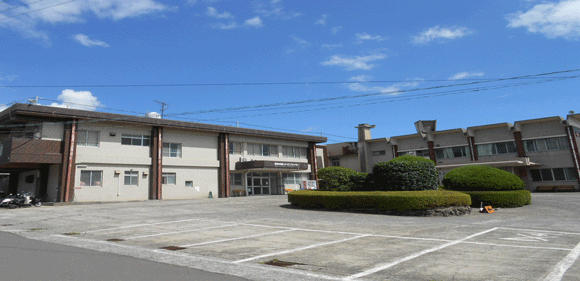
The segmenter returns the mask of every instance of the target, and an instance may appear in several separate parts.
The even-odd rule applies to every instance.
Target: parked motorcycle
[[[32,207],[30,206],[40,207],[41,205],[41,201],[37,198],[31,196],[29,192],[24,194],[18,194],[15,196],[11,194],[5,198],[0,202],[0,207],[4,207],[12,209],[20,207]]]

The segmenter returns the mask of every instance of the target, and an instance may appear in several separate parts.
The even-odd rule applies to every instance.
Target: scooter
[[[19,206],[15,204],[16,202],[16,196],[12,195],[14,194],[9,194],[7,197],[3,198],[1,202],[0,203],[0,207],[14,209],[18,207]]]
[[[15,196],[11,194],[5,198],[0,203],[0,207],[6,207],[12,209],[19,207],[30,207],[32,206],[39,207],[41,206],[41,202],[38,198],[32,197],[31,197],[30,193],[26,193],[22,195],[18,194]]]

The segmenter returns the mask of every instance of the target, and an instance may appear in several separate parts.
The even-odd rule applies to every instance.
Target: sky
[[[211,0],[0,0],[0,111],[16,102],[25,103],[38,97],[38,104],[134,115],[163,111],[164,118],[169,119],[323,136],[331,143],[357,141],[357,124],[377,125],[371,130],[373,139],[416,133],[413,123],[419,120],[437,120],[437,129],[442,130],[554,116],[566,116],[571,109],[579,113],[580,59],[580,0],[546,1],[523,0],[457,1],[401,1]]]

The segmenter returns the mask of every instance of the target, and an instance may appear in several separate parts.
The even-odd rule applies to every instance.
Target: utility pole
[[[153,100],[161,105],[161,116],[162,120],[164,116],[164,111],[166,110],[166,106],[170,105],[168,104],[167,103],[155,100]]]

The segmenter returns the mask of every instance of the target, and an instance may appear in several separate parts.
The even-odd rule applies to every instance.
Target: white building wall
[[[398,144],[397,150],[400,151],[415,150],[419,150],[428,149],[427,142],[427,141],[420,136],[416,136],[416,137],[397,138],[397,146]]]
[[[163,184],[162,189],[162,195],[163,199],[185,199],[208,198],[209,192],[212,192],[213,197],[218,197],[218,168],[205,168],[198,167],[194,169],[186,167],[163,167],[163,173],[176,173],[176,185]],[[193,181],[193,186],[189,187],[185,185],[186,181]]]
[[[44,140],[52,140],[61,141],[63,137],[64,133],[64,124],[62,123],[58,123],[44,122],[42,126],[42,130],[41,137]]]
[[[560,122],[556,121],[551,121],[553,122],[548,122],[534,123],[521,125],[520,129],[522,135],[522,139],[539,138],[553,136],[566,135],[566,131],[564,126]]]
[[[75,176],[74,195],[73,201],[80,202],[101,201],[105,202],[112,201],[121,201],[148,200],[149,194],[150,174],[150,170],[149,166],[104,165],[100,164],[86,165],[77,165]],[[82,171],[102,171],[102,186],[86,186],[90,183],[81,183],[81,175]],[[124,185],[124,171],[138,171],[138,185]]]
[[[31,170],[33,171],[28,171],[20,173],[19,176],[18,186],[17,190],[17,194],[31,193],[33,196],[37,196],[34,193],[39,180],[40,172],[39,170]],[[32,182],[26,182],[26,180],[29,176],[32,180]]]

